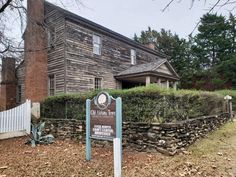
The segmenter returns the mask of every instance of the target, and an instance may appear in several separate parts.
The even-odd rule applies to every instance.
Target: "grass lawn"
[[[71,141],[57,141],[53,144],[48,146],[37,146],[36,149],[24,144],[27,138],[15,138],[17,139],[12,139],[0,141],[0,177],[21,177],[25,176],[34,177],[89,177],[100,176],[109,177],[113,176],[113,162],[112,147],[92,147],[92,158],[91,162],[85,162],[85,146]],[[173,157],[165,156],[158,153],[142,153],[124,149],[122,173],[124,177],[161,177],[165,176],[170,177],[181,177],[185,176],[192,177],[218,177],[222,176],[227,177],[231,177],[236,176],[236,122],[232,123],[228,123],[219,130],[212,133],[206,138],[200,140],[190,147],[187,150],[184,154],[180,154]]]

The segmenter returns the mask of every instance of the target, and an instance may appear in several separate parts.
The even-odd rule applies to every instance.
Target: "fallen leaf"
[[[223,156],[223,153],[219,152],[218,151],[217,155],[222,156]]]
[[[7,169],[9,167],[7,166],[4,166],[0,167],[0,169]]]
[[[214,165],[210,166],[214,169],[216,169],[218,167]]]

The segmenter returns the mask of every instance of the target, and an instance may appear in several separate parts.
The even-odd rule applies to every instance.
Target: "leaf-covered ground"
[[[91,162],[85,162],[85,146],[71,141],[57,141],[53,144],[48,146],[37,146],[36,149],[24,144],[27,138],[16,138],[14,139],[4,140],[0,141],[0,177],[23,177],[27,176],[34,177],[87,177],[102,176],[106,177],[113,176],[113,161],[112,148],[106,147],[97,147],[92,149],[92,158]],[[170,177],[236,177],[236,122],[230,123],[208,136],[208,137],[197,142],[185,152],[174,157],[170,157],[157,153],[143,153],[126,150],[124,149],[122,173],[125,177],[161,177],[165,176]]]

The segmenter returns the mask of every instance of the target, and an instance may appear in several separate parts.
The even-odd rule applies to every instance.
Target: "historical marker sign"
[[[122,141],[122,101],[120,97],[116,98],[116,99],[109,95],[108,93],[104,92],[100,92],[98,95],[91,100],[89,99],[86,100],[86,159],[89,160],[91,159],[91,139],[109,140],[112,141],[116,138],[119,138],[121,143]],[[122,147],[119,148],[122,149]]]
[[[90,134],[91,138],[97,139],[110,140],[114,140],[112,139],[116,137],[116,102],[114,99],[110,98],[108,94],[102,92],[91,102],[90,119]]]
[[[86,160],[91,161],[91,139],[109,140],[113,141],[114,147],[114,177],[121,177],[121,170],[122,148],[122,101],[120,97],[115,99],[105,92],[100,92],[96,97],[91,100],[89,99],[86,100]]]

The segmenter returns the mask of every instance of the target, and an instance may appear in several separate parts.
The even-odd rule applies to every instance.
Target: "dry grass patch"
[[[236,150],[236,144],[233,143],[236,143],[232,139],[232,137],[236,138],[236,122],[232,122],[234,123],[228,123],[220,128],[218,130],[211,133],[205,138],[202,139],[198,141],[193,145],[189,148],[193,155],[199,157],[203,155],[212,155],[216,153],[214,152],[226,151],[230,150],[232,148]]]

